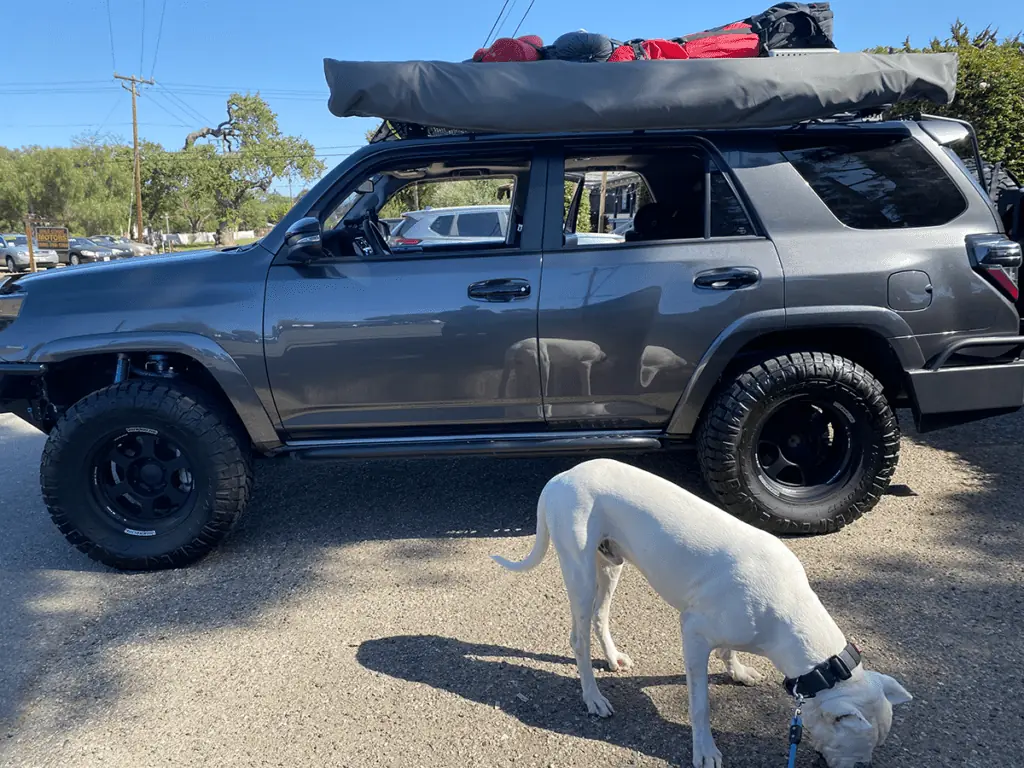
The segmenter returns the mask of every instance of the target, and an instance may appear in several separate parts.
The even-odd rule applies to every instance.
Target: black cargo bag
[[[793,2],[785,2],[773,6],[765,12],[752,17],[748,21],[754,31],[760,36],[763,52],[780,49],[825,48],[835,48],[833,40],[833,23],[834,15],[828,2],[806,4]]]

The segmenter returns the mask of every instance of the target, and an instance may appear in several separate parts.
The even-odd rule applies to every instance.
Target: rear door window
[[[831,141],[809,137],[786,137],[781,140],[781,152],[841,222],[851,228],[868,230],[931,227],[950,223],[967,209],[967,202],[960,190],[927,151],[912,137],[877,136],[873,137],[847,137]]]
[[[458,217],[458,233],[459,237],[483,238],[502,237],[500,221],[497,210],[487,212],[461,213]]]

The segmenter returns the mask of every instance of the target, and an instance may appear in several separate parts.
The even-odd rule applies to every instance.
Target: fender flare
[[[924,367],[925,359],[911,328],[899,314],[887,308],[868,306],[820,306],[791,309],[774,309],[750,314],[739,319],[723,330],[704,354],[673,412],[666,431],[671,437],[685,437],[693,433],[705,405],[726,369],[742,348],[759,337],[775,332],[790,330],[841,329],[863,330],[877,335],[888,343],[906,371]]]
[[[29,361],[43,364],[60,362],[88,354],[111,354],[140,351],[180,354],[194,359],[212,375],[231,403],[254,445],[260,450],[268,450],[281,446],[281,440],[271,418],[254,388],[232,357],[215,341],[199,334],[180,332],[119,332],[115,333],[69,337],[48,342],[33,351]]]

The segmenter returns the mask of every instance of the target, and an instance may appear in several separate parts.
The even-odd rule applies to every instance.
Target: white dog
[[[859,657],[811,589],[799,559],[777,538],[746,524],[666,480],[619,462],[603,459],[586,462],[550,480],[539,497],[536,541],[531,554],[519,564],[494,556],[503,567],[521,572],[538,566],[554,541],[572,610],[573,628],[570,636],[582,684],[582,695],[589,712],[607,718],[614,710],[599,691],[591,664],[591,621],[612,671],[630,669],[632,661],[615,647],[609,628],[609,606],[625,560],[635,564],[662,598],[679,611],[690,709],[694,768],[720,768],[722,758],[711,733],[709,713],[708,662],[715,650],[733,681],[752,686],[762,677],[739,660],[737,650],[767,657],[800,690],[815,694],[804,702],[804,724],[810,740],[832,768],[853,768],[869,763],[874,748],[883,743],[892,725],[892,707],[913,698],[895,679],[860,667]]]

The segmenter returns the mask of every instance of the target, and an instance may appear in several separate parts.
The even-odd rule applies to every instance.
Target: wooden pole
[[[604,232],[605,227],[604,220],[606,209],[606,199],[608,172],[603,170],[602,174],[600,191],[599,214],[597,226],[597,232]]]
[[[143,241],[143,225],[141,195],[141,164],[138,137],[137,102],[139,84],[153,85],[155,81],[134,76],[122,76],[115,73],[114,78],[128,82],[130,85],[121,84],[125,89],[130,91],[132,96],[132,112],[134,155],[134,171],[136,206],[136,241]]]
[[[30,217],[25,217],[25,229],[26,233],[29,258],[29,267],[31,272],[37,272],[33,244],[33,235]]]

